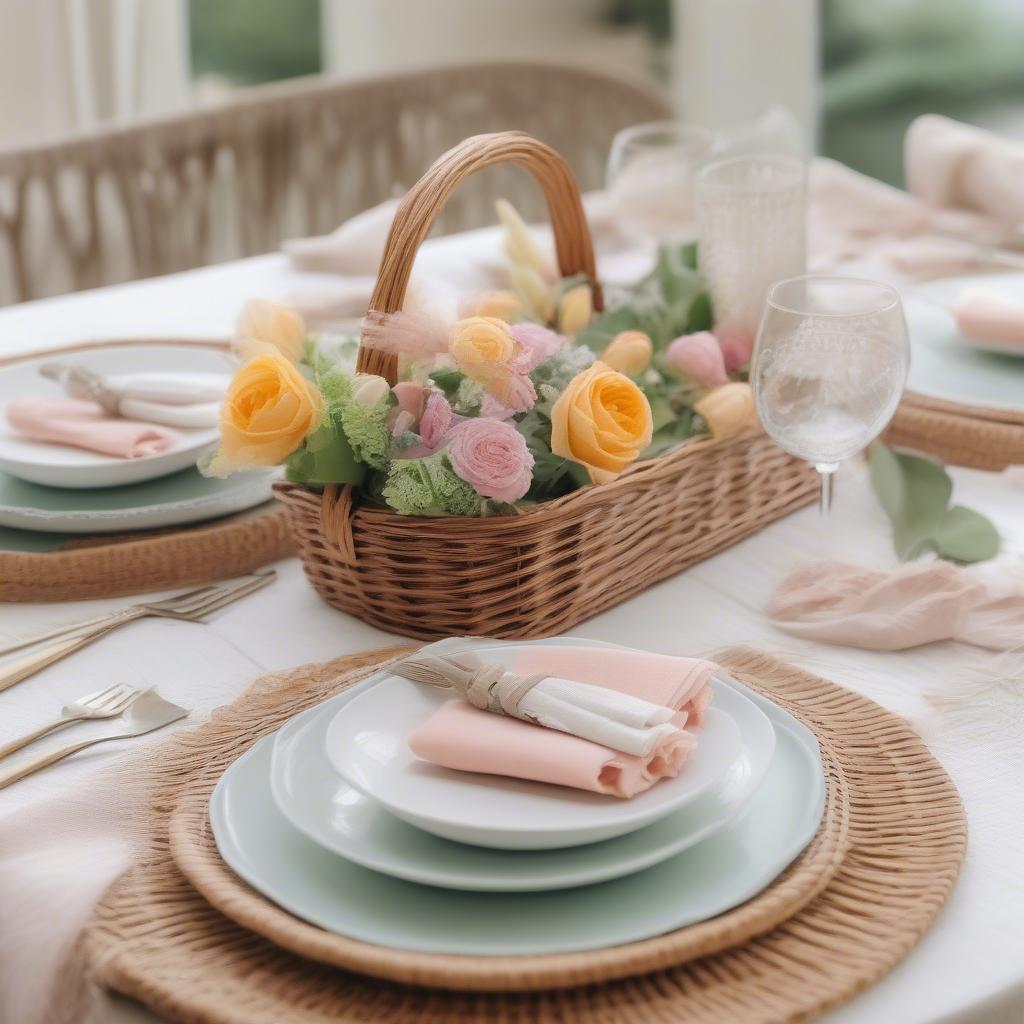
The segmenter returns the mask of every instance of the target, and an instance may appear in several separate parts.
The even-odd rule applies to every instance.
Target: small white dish
[[[166,476],[190,467],[215,446],[219,433],[216,427],[195,429],[173,428],[181,437],[181,445],[168,452],[136,459],[119,458],[62,445],[29,440],[18,436],[9,426],[0,407],[0,470],[19,479],[51,487],[75,489],[123,486]],[[66,398],[60,385],[40,375],[39,368],[46,363],[63,362],[79,364],[108,378],[113,383],[125,378],[145,379],[164,373],[194,377],[205,382],[222,381],[225,390],[237,362],[225,352],[211,348],[166,344],[138,344],[52,354],[16,362],[0,369],[0,395],[6,397]]]
[[[374,686],[340,708],[328,728],[325,741],[327,757],[335,771],[355,789],[407,823],[438,836],[464,843],[506,850],[540,850],[582,845],[608,839],[643,828],[690,804],[722,779],[742,750],[740,731],[733,719],[712,701],[696,748],[677,778],[664,780],[629,800],[538,782],[450,770],[419,760],[410,751],[407,740],[414,730],[452,696],[446,691],[385,674]],[[519,645],[512,644],[487,650],[487,659],[510,665]],[[716,698],[721,687],[712,682]]]
[[[766,712],[779,738],[769,770],[744,813],[712,836],[654,867],[597,885],[545,892],[489,893],[456,891],[399,880],[357,865],[319,846],[290,825],[277,808],[269,792],[272,739],[261,740],[227,770],[214,790],[210,805],[211,828],[220,854],[229,867],[256,890],[297,917],[333,933],[392,948],[448,954],[505,956],[583,951],[637,941],[714,917],[752,898],[774,880],[804,849],[819,827],[827,790],[815,735],[782,709],[736,685]]]
[[[648,827],[607,841],[559,850],[515,851],[496,850],[452,842],[404,823],[339,779],[326,759],[324,750],[327,728],[339,708],[354,698],[349,690],[289,721],[274,737],[270,785],[277,807],[291,824],[326,849],[373,870],[407,880],[448,888],[481,891],[523,892],[570,888],[616,878],[655,865],[716,833],[740,813],[755,793],[770,765],[775,745],[775,732],[767,717],[750,699],[727,685],[715,692],[718,705],[738,724],[742,739],[742,752],[726,773],[705,795]]]

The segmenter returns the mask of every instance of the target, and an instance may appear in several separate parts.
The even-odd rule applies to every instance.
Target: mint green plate
[[[911,292],[904,300],[912,351],[911,364],[907,389],[934,399],[1015,411],[1024,410],[1024,357],[988,351],[960,335],[952,314]],[[918,286],[917,293],[944,305],[952,305],[965,287],[977,288],[1019,302],[1024,290],[1024,273],[1001,274],[943,279]]]
[[[240,473],[224,480],[204,478],[194,467],[168,476],[136,484],[109,488],[81,489],[53,488],[21,480],[0,471],[0,528],[55,534],[91,534],[142,530],[197,522],[235,513],[254,507],[271,499],[273,483],[280,471]],[[20,545],[14,550],[40,550],[14,535],[0,534],[0,547],[7,540]]]
[[[258,742],[223,774],[210,800],[210,819],[217,847],[226,864],[255,889],[292,914],[326,930],[387,947],[426,952],[472,955],[516,955],[573,952],[637,941],[716,916],[755,896],[795,859],[817,831],[825,806],[825,782],[815,735],[782,710],[737,684],[737,688],[761,707],[775,726],[778,742],[770,768],[745,812],[715,835],[656,866],[612,881],[559,891],[503,893],[456,891],[404,881],[364,868],[327,851],[292,827],[276,807],[269,786],[273,737]],[[353,689],[354,693],[377,680],[371,679]]]

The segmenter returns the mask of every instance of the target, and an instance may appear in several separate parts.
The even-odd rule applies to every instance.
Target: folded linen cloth
[[[953,311],[959,330],[965,339],[982,342],[989,346],[1002,346],[1012,348],[1024,345],[1024,302],[1017,302],[981,289],[970,288],[962,292],[954,304]]]
[[[121,458],[136,459],[163,453],[176,448],[180,439],[176,432],[162,426],[109,416],[98,403],[81,399],[49,399],[23,398],[9,401],[4,408],[9,425],[19,434],[29,439],[76,447]]]
[[[448,701],[410,736],[410,747],[416,756],[451,769],[524,778],[628,798],[647,789],[661,778],[677,776],[697,742],[694,731],[701,725],[710,697],[709,679],[717,667],[711,662],[641,652],[591,648],[542,646],[525,649],[509,669],[517,675],[545,673],[558,678],[599,686],[675,710],[672,722],[677,726],[645,756],[625,753],[595,742],[479,709],[464,701]]]
[[[1001,137],[989,131],[935,114],[925,114],[914,120],[906,132],[904,144],[905,175],[909,192],[933,206],[973,210],[991,217],[1003,225],[1016,225],[1024,222],[1024,142]]]
[[[941,640],[954,639],[995,650],[1010,650],[1024,646],[1024,590],[993,585],[948,562],[913,563],[888,571],[826,561],[802,567],[783,580],[769,601],[768,614],[785,631],[806,639],[874,650],[901,650]]]

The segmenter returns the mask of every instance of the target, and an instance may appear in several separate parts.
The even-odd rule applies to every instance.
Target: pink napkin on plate
[[[1012,350],[1024,345],[1024,302],[1016,302],[983,289],[968,288],[958,297],[953,309],[958,328],[965,339],[981,342],[993,348],[1003,346]]]
[[[22,398],[9,401],[5,407],[6,417],[11,427],[19,434],[29,439],[76,447],[116,457],[135,459],[167,452],[179,445],[179,435],[166,427],[109,416],[98,403],[77,399],[50,399]]]
[[[712,662],[650,653],[597,648],[537,646],[525,649],[510,668],[517,675],[544,671],[555,677],[602,686],[677,709],[676,724],[689,726],[645,758],[627,754],[587,740],[479,709],[461,700],[448,701],[410,736],[410,748],[417,757],[451,769],[531,779],[629,799],[661,779],[678,775],[697,742],[694,731],[700,727],[711,696],[709,681],[716,668]]]
[[[901,650],[936,641],[955,639],[993,650],[1009,650],[1024,645],[1024,591],[1010,587],[999,588],[970,574],[967,570],[943,561],[908,564],[890,572],[835,562],[820,562],[802,567],[783,580],[769,601],[768,613],[783,630],[806,639],[874,650]]]

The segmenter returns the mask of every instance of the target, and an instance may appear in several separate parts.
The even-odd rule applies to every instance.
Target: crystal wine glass
[[[626,231],[650,242],[669,244],[688,241],[693,236],[693,178],[698,167],[712,155],[717,144],[716,134],[702,127],[671,121],[662,121],[635,125],[618,132],[613,141],[608,160],[606,182],[619,222]]]
[[[780,281],[770,287],[757,336],[750,377],[760,418],[765,430],[783,449],[813,463],[821,476],[821,512],[831,508],[833,475],[839,464],[866,447],[887,426],[898,405],[908,376],[910,352],[907,328],[899,294],[888,285],[861,278],[807,275]]]

